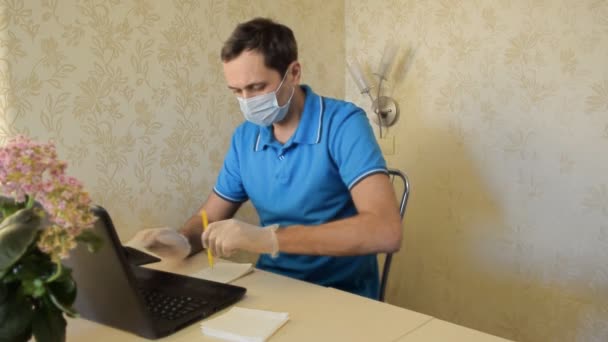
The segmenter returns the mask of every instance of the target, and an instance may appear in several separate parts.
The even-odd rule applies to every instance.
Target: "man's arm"
[[[280,252],[303,254],[341,256],[393,252],[398,251],[401,245],[402,234],[401,221],[393,188],[386,174],[375,174],[365,178],[351,189],[351,194],[359,214],[352,217],[323,224],[314,227],[297,225],[277,230],[277,236]]]
[[[188,238],[192,248],[191,254],[199,252],[202,248],[201,234],[203,233],[202,226],[202,220],[199,212],[204,208],[207,214],[209,223],[228,219],[233,217],[236,212],[240,207],[242,203],[230,202],[218,196],[215,192],[211,192],[211,193],[205,202],[198,210],[178,231]]]

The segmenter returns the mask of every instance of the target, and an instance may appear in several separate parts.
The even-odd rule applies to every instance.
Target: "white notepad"
[[[285,312],[276,312],[236,307],[233,307],[230,311],[218,317],[201,322],[202,333],[205,335],[230,341],[245,342],[264,342],[270,337],[289,320],[289,315]]]
[[[220,263],[215,263],[213,269],[208,267],[200,271],[190,275],[192,277],[204,279],[222,283],[229,283],[239,278],[252,272],[254,268],[251,263],[240,263],[218,262]]]

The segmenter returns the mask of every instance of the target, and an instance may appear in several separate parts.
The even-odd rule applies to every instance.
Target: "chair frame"
[[[403,183],[404,187],[400,202],[399,211],[402,224],[403,222],[404,216],[408,201],[410,192],[410,184],[407,175],[403,172],[397,169],[388,169],[388,173],[390,178],[393,183],[395,178],[399,178]],[[379,296],[378,297],[379,301],[385,301],[385,292],[389,273],[392,261],[392,253],[387,253],[384,264],[381,277]]]

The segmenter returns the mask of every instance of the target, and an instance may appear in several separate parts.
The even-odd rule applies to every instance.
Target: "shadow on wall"
[[[474,143],[458,124],[444,125],[453,118],[447,116],[438,120],[423,115],[430,111],[423,107],[415,86],[405,84],[399,92],[402,98],[396,97],[402,105],[401,120],[388,133],[395,136],[396,155],[386,157],[390,167],[397,168],[407,173],[411,182],[411,194],[404,222],[404,238],[401,251],[395,255],[387,290],[388,302],[472,328],[519,341],[546,341],[549,335],[551,341],[572,340],[580,319],[580,308],[586,303],[559,288],[548,286],[534,280],[534,275],[526,274],[524,265],[503,269],[500,264],[483,260],[483,251],[493,244],[492,254],[507,259],[517,257],[517,252],[503,250],[505,246],[499,242],[509,235],[499,193],[494,193],[485,181],[478,158],[473,158],[468,147]]]

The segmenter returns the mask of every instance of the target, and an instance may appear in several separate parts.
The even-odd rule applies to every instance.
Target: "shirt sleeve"
[[[244,188],[241,175],[241,171],[239,159],[238,142],[238,136],[240,131],[238,130],[233,134],[230,147],[225,157],[222,169],[220,171],[215,185],[213,190],[217,195],[225,200],[232,202],[239,203],[246,201],[248,196]]]
[[[351,190],[355,185],[368,176],[378,173],[387,173],[386,163],[379,147],[368,119],[364,112],[359,108],[353,106],[352,110],[339,122],[334,122],[333,127],[333,133],[330,138],[330,152],[339,170],[340,175],[345,185]]]

